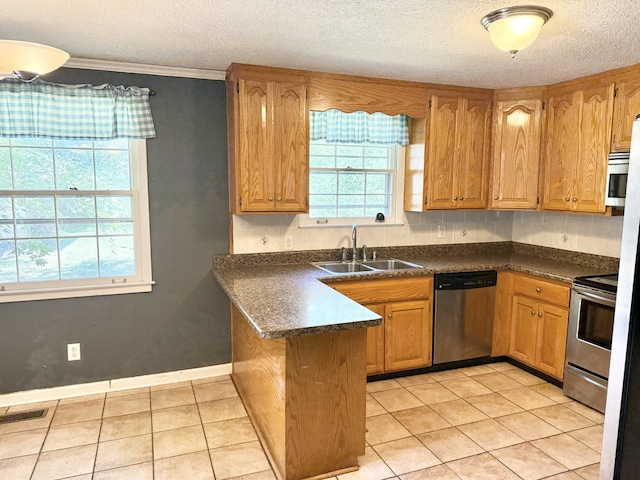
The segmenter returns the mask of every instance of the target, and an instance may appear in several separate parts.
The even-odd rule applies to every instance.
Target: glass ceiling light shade
[[[539,35],[541,28],[551,17],[553,13],[550,9],[543,7],[527,5],[521,6],[507,7],[492,12],[481,19],[481,23],[488,32],[493,43],[500,49],[509,52],[513,58],[517,52],[531,45]]]
[[[68,53],[59,49],[41,44],[10,40],[0,40],[0,79],[9,76],[15,76],[27,81],[31,81],[39,76],[50,72],[62,66],[70,57]]]

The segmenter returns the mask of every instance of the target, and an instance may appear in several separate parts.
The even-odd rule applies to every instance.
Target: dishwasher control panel
[[[439,274],[434,275],[435,284],[435,290],[455,290],[492,287],[496,285],[497,277],[497,271],[491,271],[469,272],[447,273]]]

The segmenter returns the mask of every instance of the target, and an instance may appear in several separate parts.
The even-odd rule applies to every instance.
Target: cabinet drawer
[[[524,275],[516,275],[514,282],[514,293],[526,296],[550,303],[565,307],[569,307],[570,291],[569,286],[561,283],[555,283]]]
[[[392,278],[373,280],[363,280],[343,282],[338,282],[330,285],[338,291],[357,302],[362,303],[378,303],[401,300],[422,299],[432,298],[433,290],[433,276],[417,276],[410,278]]]

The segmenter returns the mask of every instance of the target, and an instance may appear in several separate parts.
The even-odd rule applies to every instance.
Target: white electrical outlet
[[[294,243],[293,239],[293,235],[289,234],[284,236],[284,249],[287,250],[293,250],[293,245]]]
[[[446,236],[446,225],[438,225],[438,232],[437,237],[440,238],[445,238]]]
[[[74,343],[72,344],[68,344],[67,347],[68,357],[68,361],[76,361],[81,360],[81,352],[80,343]]]

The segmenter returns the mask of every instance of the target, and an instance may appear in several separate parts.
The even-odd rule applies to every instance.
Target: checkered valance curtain
[[[406,115],[389,116],[383,113],[377,112],[372,114],[362,111],[347,113],[337,110],[328,110],[326,111],[311,111],[310,121],[311,141],[324,140],[328,142],[343,143],[362,143],[407,145],[409,141],[409,133]]]
[[[39,80],[29,83],[16,79],[6,78],[0,82],[0,137],[26,137],[78,139],[152,138],[156,136],[149,102],[149,89],[145,88],[116,86],[106,84],[98,86],[86,85],[66,85],[49,83]]]

